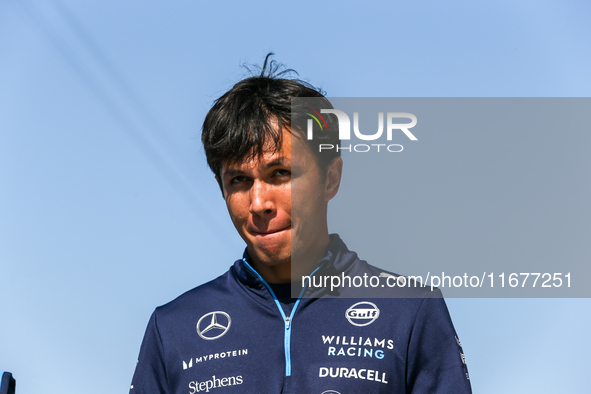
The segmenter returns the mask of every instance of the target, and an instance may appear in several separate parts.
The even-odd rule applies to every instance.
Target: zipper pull
[[[290,325],[290,317],[288,316],[286,316],[285,321],[286,329],[289,329]]]

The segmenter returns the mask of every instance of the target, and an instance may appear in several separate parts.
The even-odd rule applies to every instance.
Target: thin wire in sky
[[[70,38],[74,37],[81,41],[85,49],[89,51],[92,61],[104,72],[106,76],[124,98],[125,102],[135,109],[143,123],[149,126],[140,129],[116,102],[81,59],[81,58],[68,42],[35,6],[25,1],[16,1],[29,18],[49,40],[57,51],[74,70],[133,142],[161,174],[168,183],[207,225],[214,225],[221,231],[211,231],[221,237],[224,232],[220,217],[212,214],[207,208],[207,203],[196,187],[174,166],[169,163],[159,149],[166,145],[169,150],[175,150],[165,130],[141,101],[137,95],[105,53],[84,27],[70,11],[64,5],[57,1],[52,2],[69,27],[74,33]],[[176,162],[185,168],[191,168],[182,154],[175,152],[172,156]],[[145,135],[148,128],[160,141],[155,147]]]

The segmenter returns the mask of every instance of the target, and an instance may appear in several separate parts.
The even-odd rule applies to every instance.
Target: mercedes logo
[[[229,315],[222,311],[213,311],[215,312],[210,312],[202,316],[198,321],[196,329],[200,337],[206,340],[214,340],[223,336],[229,330],[231,323],[231,319]]]

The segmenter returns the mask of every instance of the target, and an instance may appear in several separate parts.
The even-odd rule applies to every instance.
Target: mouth
[[[253,230],[252,233],[256,236],[267,236],[280,233],[288,230],[291,229],[291,224],[285,227],[277,229],[268,230],[264,231],[259,231]]]

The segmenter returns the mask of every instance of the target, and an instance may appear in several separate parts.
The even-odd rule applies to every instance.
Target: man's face
[[[292,257],[312,254],[318,248],[326,247],[328,236],[326,217],[327,202],[337,193],[327,189],[327,182],[321,174],[313,154],[300,137],[284,130],[282,148],[274,153],[267,153],[257,159],[242,163],[223,163],[219,181],[222,185],[224,196],[230,216],[238,232],[247,244],[249,254],[255,262],[269,267],[291,262]],[[292,210],[292,196],[297,207],[297,215]]]

